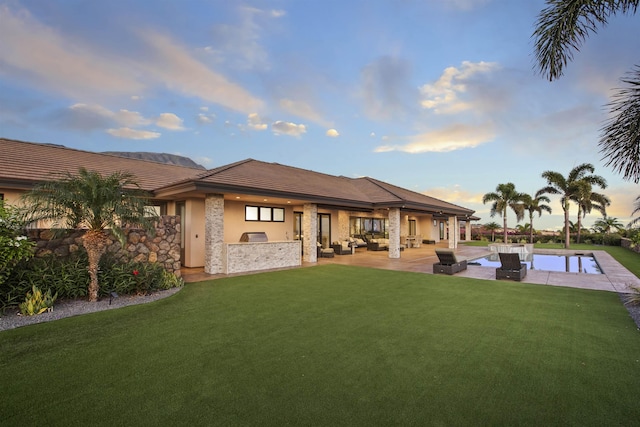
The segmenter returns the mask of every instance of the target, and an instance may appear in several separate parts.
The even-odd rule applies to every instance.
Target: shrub
[[[632,286],[630,286],[630,288],[633,292],[625,296],[625,303],[629,305],[640,305],[640,287]]]
[[[40,314],[46,311],[52,310],[53,304],[57,297],[57,293],[52,296],[50,288],[44,293],[34,285],[32,291],[27,293],[25,301],[19,305],[20,311],[22,315],[28,315],[30,316]]]
[[[88,284],[90,280],[87,268],[88,264],[87,254],[83,249],[67,257],[61,257],[50,255],[21,262],[10,277],[6,285],[0,289],[0,310],[4,311],[7,307],[17,306],[23,300],[25,293],[35,286],[42,290],[57,294],[59,298],[77,299],[87,296]],[[100,296],[107,296],[111,291],[120,294],[143,294],[158,290],[182,286],[183,281],[165,270],[161,264],[144,262],[123,262],[105,254],[100,263],[99,276],[100,284]]]
[[[19,219],[15,210],[9,207],[5,207],[3,201],[0,199],[0,292],[4,291],[6,281],[18,264],[22,261],[33,257],[33,242],[31,242],[23,235],[24,225]]]

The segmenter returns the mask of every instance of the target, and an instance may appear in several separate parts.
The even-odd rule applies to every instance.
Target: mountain
[[[187,157],[165,153],[141,152],[122,152],[108,151],[103,153],[117,156],[151,161],[168,164],[190,167],[205,170],[206,168]]]

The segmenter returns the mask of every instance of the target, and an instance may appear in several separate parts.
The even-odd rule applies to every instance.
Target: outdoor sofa
[[[367,250],[374,251],[379,251],[388,250],[389,246],[389,239],[385,238],[373,238],[375,239],[370,239],[367,243]]]

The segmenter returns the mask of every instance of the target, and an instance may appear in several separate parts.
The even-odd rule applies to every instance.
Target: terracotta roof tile
[[[29,182],[35,182],[49,180],[57,174],[67,172],[76,173],[81,166],[107,175],[119,171],[131,173],[135,176],[135,180],[143,189],[148,190],[190,177],[200,173],[201,169],[166,164],[149,161],[125,158],[111,155],[72,149],[60,146],[17,141],[13,140],[0,138],[0,179],[7,181],[11,180]]]
[[[435,198],[370,178],[351,178],[331,175],[275,163],[270,163],[249,159],[205,171],[200,169],[121,157],[72,149],[60,146],[24,142],[0,138],[0,181],[5,185],[10,182],[29,184],[50,179],[60,172],[75,173],[81,167],[107,174],[119,171],[132,172],[141,188],[158,193],[173,191],[178,194],[183,191],[220,192],[243,192],[247,194],[269,194],[308,201],[312,203],[368,208],[387,207],[402,207],[419,211],[444,212],[444,214],[471,215],[473,211]]]

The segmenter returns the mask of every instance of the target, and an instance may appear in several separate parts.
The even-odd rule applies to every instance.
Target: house
[[[119,170],[132,173],[141,187],[153,194],[153,202],[160,214],[180,216],[181,244],[181,262],[184,267],[202,267],[210,274],[260,270],[270,268],[298,265],[303,261],[317,262],[317,245],[328,247],[332,242],[356,236],[388,238],[388,256],[395,259],[401,256],[401,236],[414,235],[435,242],[448,240],[448,247],[455,248],[460,237],[460,225],[477,219],[472,210],[368,177],[350,178],[325,174],[280,164],[248,159],[205,171],[198,169],[72,149],[61,146],[26,142],[0,138],[0,196],[10,204],[17,204],[21,195],[38,182],[54,178],[56,173],[65,172],[75,173],[81,166],[107,175]],[[267,242],[240,242],[246,232],[267,234]],[[470,240],[470,227],[466,227],[465,239]]]

